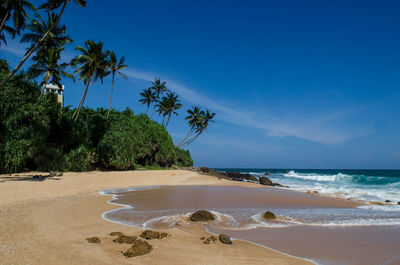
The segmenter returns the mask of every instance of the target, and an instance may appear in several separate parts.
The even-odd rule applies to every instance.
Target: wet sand
[[[236,238],[267,246],[291,255],[307,258],[321,264],[400,264],[400,254],[398,247],[400,240],[400,226],[348,226],[340,227],[334,226],[296,225],[289,224],[284,227],[258,227],[249,229],[249,224],[254,223],[248,216],[255,213],[269,210],[276,212],[283,208],[306,210],[309,215],[317,215],[321,209],[328,209],[333,211],[350,210],[357,206],[357,203],[334,198],[317,196],[279,189],[271,189],[234,186],[163,186],[157,188],[115,193],[118,197],[112,202],[121,204],[134,206],[134,208],[126,208],[110,212],[104,215],[108,218],[128,224],[141,226],[145,225],[151,228],[168,228],[178,221],[189,227],[194,224],[187,220],[188,214],[198,209],[205,209],[221,213],[221,219],[207,225],[208,231],[218,234],[225,233]],[[233,222],[222,214],[232,215],[239,224]],[[281,222],[271,223],[272,226]]]
[[[100,190],[153,185],[232,185],[231,181],[221,180],[214,177],[201,175],[190,171],[169,170],[167,171],[95,172],[85,173],[65,173],[63,177],[38,179],[31,178],[39,172],[14,175],[0,175],[0,264],[38,264],[43,265],[74,264],[278,264],[312,264],[309,262],[288,256],[247,242],[237,241],[231,246],[220,244],[204,245],[199,238],[208,234],[202,226],[183,227],[161,230],[173,235],[167,239],[151,241],[154,250],[148,255],[127,259],[119,251],[125,251],[129,246],[112,243],[112,238],[108,234],[116,230],[128,235],[139,235],[144,229],[114,223],[101,218],[102,213],[120,207],[106,202],[112,197],[98,194]],[[84,239],[95,236],[100,237],[101,244],[90,244]],[[245,183],[232,183],[250,187],[257,187],[258,185]]]

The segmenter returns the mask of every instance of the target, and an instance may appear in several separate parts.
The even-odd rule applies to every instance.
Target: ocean
[[[390,199],[391,205],[388,207],[375,207],[379,209],[396,210],[400,210],[400,206],[396,205],[400,200],[400,170],[359,170],[337,169],[265,169],[243,168],[215,168],[215,170],[223,172],[238,172],[251,174],[258,178],[264,176],[264,173],[270,173],[266,177],[270,178],[273,182],[289,186],[290,189],[304,192],[311,191],[316,191],[321,194],[362,200],[365,201],[371,201],[384,202]]]

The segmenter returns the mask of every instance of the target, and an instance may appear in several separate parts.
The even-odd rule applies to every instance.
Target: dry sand
[[[312,264],[307,261],[299,259],[242,241],[236,240],[233,245],[214,244],[205,246],[199,238],[208,235],[201,226],[177,228],[166,230],[172,237],[150,241],[154,249],[149,255],[131,258],[124,258],[120,252],[128,249],[130,245],[112,243],[113,237],[109,236],[110,232],[119,231],[129,235],[139,235],[142,230],[138,228],[125,226],[102,219],[101,214],[118,206],[106,203],[111,197],[98,194],[99,190],[151,185],[242,185],[252,187],[261,187],[257,184],[234,182],[188,171],[172,170],[160,171],[91,172],[87,173],[66,173],[63,177],[48,178],[42,181],[33,180],[32,176],[40,173],[31,173],[16,175],[0,175],[0,264],[7,264],[278,264]],[[89,244],[85,239],[96,235],[102,240],[101,244]]]

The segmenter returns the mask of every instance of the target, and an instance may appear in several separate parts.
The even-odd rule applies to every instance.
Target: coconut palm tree
[[[17,34],[17,31],[13,28],[6,25],[3,25],[2,28],[2,30],[0,30],[0,47],[2,42],[6,45],[7,45],[6,34],[4,33],[6,33],[12,36],[13,40],[14,39],[16,34]],[[0,6],[0,18],[4,18],[6,15],[7,10],[1,5]]]
[[[213,117],[214,119],[215,113],[212,113],[208,110],[205,111],[207,112],[203,112],[203,114],[200,120],[202,121],[198,123],[197,123],[194,131],[197,133],[191,138],[179,145],[176,146],[180,148],[186,145],[188,145],[195,141],[208,127],[210,123],[210,122],[214,122]]]
[[[35,14],[35,18],[31,21],[33,22],[26,27],[30,32],[23,35],[20,41],[26,43],[31,43],[32,46],[36,45],[39,39],[50,29],[52,30],[48,37],[41,44],[37,49],[36,55],[32,57],[33,61],[37,61],[43,54],[47,54],[47,50],[52,49],[60,49],[66,45],[72,43],[72,40],[70,36],[66,35],[66,26],[62,25],[56,24],[57,16],[54,12],[52,13],[47,13],[47,20],[44,20],[39,14]]]
[[[110,95],[108,110],[107,115],[108,119],[111,107],[111,103],[114,85],[115,74],[119,75],[126,80],[127,80],[127,76],[121,72],[121,70],[128,67],[125,63],[124,65],[125,58],[123,57],[118,61],[117,57],[113,51],[112,50],[109,54],[107,62],[109,70],[109,71],[112,75],[112,85]]]
[[[162,94],[168,91],[167,86],[166,88],[166,84],[165,80],[163,83],[160,79],[161,78],[156,78],[155,81],[152,81],[152,86],[149,88],[152,89],[156,94],[156,101],[159,101],[161,93]],[[150,118],[153,116],[154,112],[156,109],[156,105],[155,105],[152,113],[150,117]]]
[[[173,92],[169,92],[168,94],[167,92],[167,96],[162,97],[162,99],[157,106],[158,108],[158,113],[162,115],[163,115],[163,119],[162,124],[164,124],[165,118],[167,118],[165,127],[166,126],[167,127],[172,114],[178,115],[179,114],[175,111],[182,107],[182,105],[180,102],[179,96],[177,95]]]
[[[193,108],[186,111],[189,115],[184,119],[189,122],[188,123],[190,127],[190,129],[188,133],[183,140],[182,140],[175,146],[179,146],[182,144],[194,133],[195,129],[199,127],[201,124],[203,117],[204,119],[205,112],[198,106],[193,106],[191,107]]]
[[[68,67],[68,63],[64,63],[58,64],[61,57],[61,52],[65,49],[58,49],[52,48],[54,49],[47,49],[37,61],[29,68],[28,73],[30,77],[35,78],[42,74],[43,74],[43,81],[39,84],[42,86],[51,83],[58,85],[60,87],[62,86],[61,81],[63,77],[71,78],[75,82],[75,77],[64,70]],[[42,93],[43,95],[44,89],[43,89]]]
[[[108,66],[107,59],[109,52],[107,51],[103,51],[103,42],[96,42],[88,39],[85,43],[84,47],[80,46],[76,46],[75,50],[79,51],[81,54],[71,60],[71,65],[76,68],[75,74],[79,74],[79,80],[83,80],[85,85],[85,89],[82,97],[73,115],[74,120],[76,121],[79,115],[80,111],[83,106],[87,93],[88,89],[91,84],[96,82],[99,78],[102,82],[105,75],[109,74],[108,70]]]
[[[12,17],[14,28],[18,35],[25,27],[26,21],[29,21],[28,11],[37,11],[34,5],[28,1],[24,0],[4,0],[0,7],[4,10],[1,14],[0,32],[5,29],[5,25],[6,21]]]
[[[22,66],[36,50],[41,44],[48,36],[53,30],[53,28],[49,28],[47,32],[45,32],[41,38],[32,46],[30,48],[26,53],[21,61],[8,75],[5,79],[1,81],[0,85],[0,89],[12,76],[14,76]],[[67,3],[71,2],[71,0],[48,0],[48,1],[39,7],[42,9],[46,9],[50,11],[57,9],[61,6],[61,10],[53,24],[53,27],[58,24],[65,10]],[[73,1],[82,7],[86,7],[86,1],[84,0],[75,0]],[[13,0],[8,0],[11,1]]]
[[[142,98],[138,101],[144,105],[147,105],[146,115],[148,112],[149,108],[152,103],[156,101],[157,97],[155,92],[150,88],[146,89],[144,89],[143,92],[140,93],[140,95]]]

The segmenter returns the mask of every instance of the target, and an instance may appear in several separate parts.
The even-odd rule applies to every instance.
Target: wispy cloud
[[[15,43],[8,43],[8,45],[6,45],[2,44],[2,45],[0,48],[0,52],[4,52],[7,53],[20,57],[24,55],[26,51],[24,47],[21,45],[15,45]]]
[[[325,144],[334,144],[341,143],[352,138],[363,136],[373,132],[370,127],[347,128],[343,127],[334,127],[329,123],[334,120],[340,119],[360,110],[356,108],[348,109],[325,115],[319,115],[317,118],[313,117],[295,117],[291,119],[284,120],[273,115],[260,112],[259,110],[251,110],[239,107],[232,107],[210,98],[195,91],[173,80],[163,77],[168,83],[185,101],[212,109],[217,112],[217,119],[232,124],[248,128],[261,130],[266,136],[275,137],[293,137]],[[127,72],[128,76],[137,79],[149,81],[153,80],[157,75],[137,70],[129,69]]]

